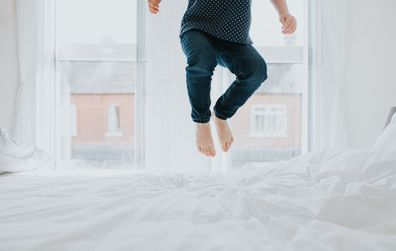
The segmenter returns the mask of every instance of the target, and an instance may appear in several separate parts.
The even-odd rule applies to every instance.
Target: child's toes
[[[228,143],[228,151],[230,149],[232,144],[233,144],[233,139],[231,139]]]
[[[210,156],[214,157],[216,154],[216,152],[214,148],[210,148]]]

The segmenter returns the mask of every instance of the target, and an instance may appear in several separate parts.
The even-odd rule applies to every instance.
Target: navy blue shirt
[[[185,32],[192,29],[198,29],[208,33],[215,37],[229,41],[238,43],[251,44],[253,43],[249,35],[251,20],[251,0],[189,0],[187,9],[183,17],[181,25],[180,36]]]

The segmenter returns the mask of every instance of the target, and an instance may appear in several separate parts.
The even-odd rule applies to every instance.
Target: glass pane
[[[308,84],[308,63],[305,53],[307,49],[306,19],[308,11],[306,0],[303,1],[288,1],[290,12],[297,18],[298,29],[295,34],[286,36],[281,33],[281,26],[277,12],[270,1],[252,1],[253,6],[251,34],[255,47],[262,55],[268,64],[268,78],[248,101],[230,121],[233,131],[235,140],[230,152],[232,168],[240,168],[252,162],[266,162],[289,159],[303,152],[303,142],[307,135],[305,128],[301,128],[307,116],[302,116],[306,109],[305,105],[308,97],[306,92]],[[229,75],[228,83],[224,83],[226,88],[235,77]]]
[[[252,1],[252,15],[251,36],[255,45],[264,46],[282,46],[291,45],[304,46],[305,30],[304,24],[307,12],[306,7],[306,1],[288,1],[289,11],[296,17],[298,25],[298,29],[293,35],[284,36],[281,32],[281,24],[279,20],[277,12],[272,5],[271,1]]]
[[[62,161],[62,167],[73,168],[79,167],[120,168],[129,168],[133,166],[135,155],[135,123],[136,49],[136,39],[137,1],[123,0],[57,0],[56,19],[57,67],[60,91],[60,100],[58,115],[62,129],[60,139],[60,153]],[[62,116],[70,112],[73,116]],[[68,118],[74,118],[75,121],[68,121]]]
[[[233,168],[239,168],[250,162],[264,162],[288,159],[301,153],[302,123],[302,112],[303,86],[304,82],[302,80],[303,66],[298,64],[268,64],[269,79],[255,93],[230,121],[232,127],[235,140],[231,152],[231,162]],[[267,107],[270,109],[260,108],[258,111],[255,107]]]

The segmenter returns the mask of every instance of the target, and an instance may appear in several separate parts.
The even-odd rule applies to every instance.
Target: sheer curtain
[[[316,17],[317,25],[311,36],[315,36],[317,39],[314,45],[316,47],[314,51],[317,62],[316,80],[313,84],[315,91],[314,96],[316,100],[316,114],[313,115],[317,122],[315,125],[317,133],[314,136],[314,149],[330,148],[337,147],[346,147],[348,143],[348,139],[345,108],[345,101],[346,95],[345,91],[346,85],[346,62],[348,55],[347,45],[348,35],[348,26],[346,25],[348,16],[347,9],[348,1],[317,1],[315,9],[318,13],[313,13]]]
[[[190,112],[185,81],[185,66],[186,62],[179,41],[179,32],[181,19],[188,1],[163,1],[159,15],[152,15],[148,13],[146,17],[147,22],[146,26],[147,42],[146,46],[147,52],[147,71],[146,102],[146,168],[161,171],[189,171],[187,172],[207,171],[210,167],[210,160],[200,155],[197,151],[195,145],[195,129],[190,117]]]
[[[36,91],[37,79],[39,72],[39,59],[41,51],[40,49],[42,45],[39,43],[40,35],[44,26],[41,22],[44,10],[44,0],[37,0],[33,1],[29,0],[16,0],[17,44],[18,68],[19,80],[18,78],[17,94],[15,100],[15,109],[13,125],[13,134],[15,137],[28,143],[35,144],[36,121],[35,110],[36,104]]]
[[[380,133],[390,107],[395,105],[396,99],[396,89],[394,73],[396,69],[396,62],[393,57],[396,53],[396,30],[387,27],[396,20],[393,14],[396,7],[396,2],[392,0],[377,1],[373,0],[363,1],[356,0],[344,1],[339,0],[333,1],[320,0],[316,2],[317,6],[316,28],[313,32],[319,40],[314,45],[317,58],[316,66],[318,75],[316,80],[313,84],[316,91],[315,113],[317,120],[317,132],[314,137],[317,148],[362,147],[367,147],[371,146]]]

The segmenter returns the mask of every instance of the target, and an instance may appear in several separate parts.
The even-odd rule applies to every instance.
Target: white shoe
[[[6,156],[20,158],[25,158],[30,156],[34,153],[35,149],[34,145],[29,145],[19,141],[10,137],[8,133],[4,128],[0,128],[0,154]]]

